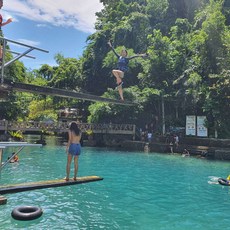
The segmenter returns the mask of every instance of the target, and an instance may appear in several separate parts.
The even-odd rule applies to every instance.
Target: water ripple
[[[223,228],[228,229],[230,211],[228,207],[230,192],[228,187],[208,184],[209,176],[227,176],[229,168],[228,164],[220,162],[213,162],[192,158],[182,158],[178,156],[158,154],[152,154],[117,152],[100,149],[85,148],[79,160],[79,176],[88,175],[96,175],[104,177],[103,181],[64,187],[44,189],[5,195],[8,199],[7,205],[0,206],[0,222],[4,230],[23,229],[56,229],[90,229],[94,230],[103,229],[159,230],[173,229],[178,230],[203,229],[214,230]],[[39,150],[35,151],[31,149],[20,156],[20,163],[14,166],[10,165],[1,172],[1,184],[17,183],[55,179],[64,177],[65,173],[66,156],[64,147],[51,147],[47,146]],[[27,222],[17,221],[9,217],[13,208],[21,205],[33,205],[42,207],[43,215],[39,219]]]

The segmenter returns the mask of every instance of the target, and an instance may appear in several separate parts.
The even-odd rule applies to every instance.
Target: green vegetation
[[[10,67],[7,73],[13,80],[46,86],[91,93],[95,95],[101,95],[111,98],[119,98],[117,92],[113,90],[115,86],[115,80],[111,73],[116,64],[116,60],[107,43],[108,39],[112,41],[118,52],[124,45],[130,54],[148,52],[149,59],[135,59],[131,61],[129,71],[125,74],[124,95],[126,100],[134,101],[138,104],[133,107],[118,106],[99,102],[93,103],[70,99],[65,99],[56,97],[52,98],[24,93],[15,93],[9,97],[9,101],[0,103],[1,114],[0,119],[34,120],[57,119],[57,110],[62,107],[78,107],[83,115],[83,121],[95,122],[134,123],[141,127],[146,123],[151,122],[157,117],[161,123],[161,102],[164,98],[166,126],[172,125],[185,126],[185,115],[207,115],[207,125],[210,131],[217,130],[220,138],[230,138],[230,74],[229,70],[230,62],[230,6],[227,0],[135,0],[100,0],[104,5],[104,9],[96,14],[98,18],[95,26],[96,32],[89,36],[87,46],[82,56],[78,59],[66,58],[59,54],[55,56],[57,66],[44,65],[39,69],[28,72],[22,64],[18,62]]]
[[[10,136],[17,141],[23,141],[24,138],[23,135],[22,131],[14,131],[16,132],[12,131],[9,131]]]

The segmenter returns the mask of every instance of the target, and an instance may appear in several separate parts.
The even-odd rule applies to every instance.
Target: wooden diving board
[[[103,180],[103,178],[96,176],[86,176],[82,177],[77,177],[77,180],[75,181],[71,179],[68,181],[67,181],[64,179],[51,180],[47,181],[32,182],[17,184],[6,185],[0,186],[0,193],[1,195],[6,194],[15,193],[33,190],[40,189],[55,187],[67,186],[84,183],[92,182],[96,181]]]
[[[0,91],[11,91],[13,90],[21,92],[27,92],[35,94],[41,94],[61,97],[79,99],[89,101],[98,101],[108,103],[130,106],[134,106],[136,104],[135,103],[128,101],[124,101],[108,98],[103,97],[90,94],[83,93],[69,90],[55,88],[40,86],[30,84],[11,82],[6,80],[3,82],[5,83],[0,85]]]

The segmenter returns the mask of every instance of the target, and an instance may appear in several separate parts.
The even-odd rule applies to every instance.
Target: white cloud
[[[13,15],[13,17],[18,17],[18,16],[31,20],[35,21],[39,24],[51,24],[57,26],[68,27],[72,27],[78,30],[85,32],[92,33],[94,30],[94,25],[96,21],[95,13],[101,11],[103,6],[99,0],[46,0],[44,1],[40,0],[13,0],[9,1],[5,1],[3,8],[9,15]]]
[[[49,27],[49,25],[47,24],[37,24],[36,27]]]

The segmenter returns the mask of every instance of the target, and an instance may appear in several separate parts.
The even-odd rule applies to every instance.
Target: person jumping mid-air
[[[116,52],[112,45],[110,41],[109,40],[108,44],[112,49],[114,53],[117,57],[118,58],[117,69],[112,70],[112,72],[116,79],[117,88],[120,96],[121,100],[124,101],[122,85],[123,85],[123,80],[124,74],[128,69],[128,64],[131,59],[139,57],[145,57],[148,55],[146,54],[139,54],[132,56],[128,57],[128,53],[127,50],[124,49],[122,50],[120,55]]]

